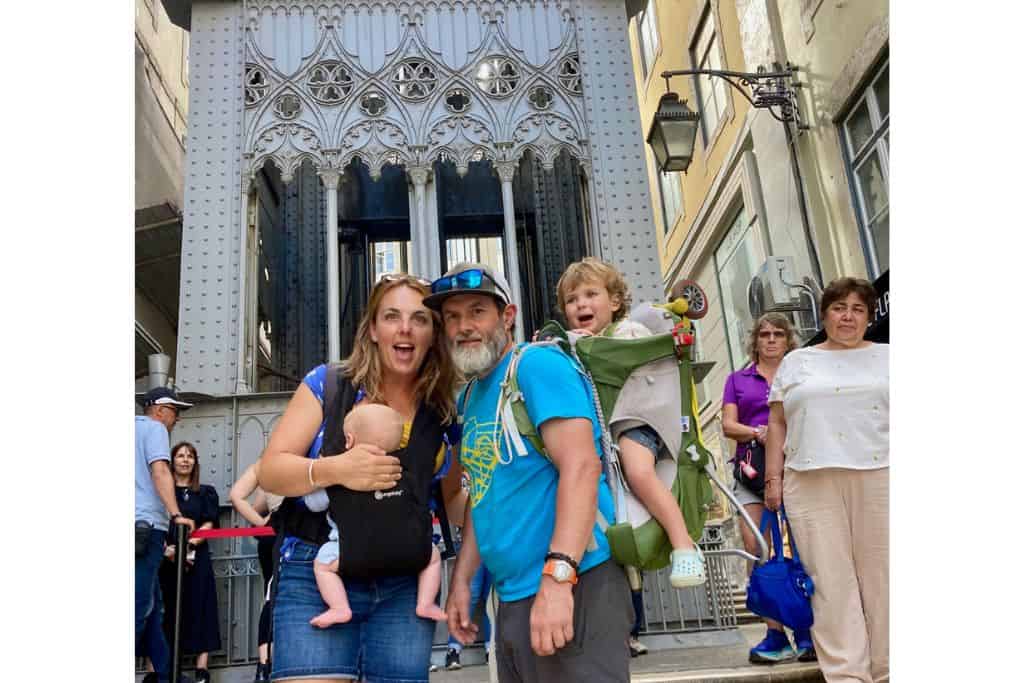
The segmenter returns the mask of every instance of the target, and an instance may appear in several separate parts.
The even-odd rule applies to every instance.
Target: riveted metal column
[[[340,295],[338,241],[338,199],[337,192],[341,175],[337,168],[319,168],[317,172],[324,185],[326,193],[326,249],[327,253],[326,266],[327,300],[328,359],[331,363],[340,361]]]
[[[515,335],[517,341],[523,341],[524,329],[522,314],[522,304],[523,300],[520,282],[518,252],[514,207],[514,198],[512,182],[519,163],[510,161],[494,162],[494,168],[501,182],[504,223],[504,240],[505,272],[517,306]]]

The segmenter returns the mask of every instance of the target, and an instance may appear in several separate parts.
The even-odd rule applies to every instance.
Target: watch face
[[[553,578],[559,582],[565,582],[570,579],[572,572],[572,568],[569,564],[562,561],[557,561],[554,567]]]

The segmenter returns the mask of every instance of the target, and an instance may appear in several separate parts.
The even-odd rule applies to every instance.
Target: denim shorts
[[[655,458],[664,445],[664,444],[654,429],[646,425],[642,425],[637,427],[631,428],[622,433],[622,437],[628,438],[633,441],[647,448]]]
[[[288,558],[281,557],[276,600],[273,612],[274,652],[272,662],[272,679],[276,681],[305,678],[362,679],[372,683],[427,683],[435,622],[415,616],[417,576],[386,577],[365,581],[345,578],[345,586],[353,616],[350,622],[320,629],[308,622],[327,608],[319,592],[314,575],[313,562],[318,550],[316,545],[298,541],[291,548]]]

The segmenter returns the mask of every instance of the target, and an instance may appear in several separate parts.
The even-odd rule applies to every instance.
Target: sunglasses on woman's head
[[[455,289],[479,289],[483,284],[483,278],[487,278],[494,285],[496,285],[487,273],[479,269],[470,269],[454,275],[440,278],[432,283],[431,288],[431,292],[435,294]]]
[[[411,282],[415,282],[429,288],[432,282],[424,278],[403,273],[388,273],[380,276],[377,285],[384,282],[389,283],[400,281]]]

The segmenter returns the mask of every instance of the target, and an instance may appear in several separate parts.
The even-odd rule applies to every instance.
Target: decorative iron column
[[[337,195],[341,174],[337,168],[324,167],[317,170],[318,175],[323,183],[326,193],[326,249],[327,253],[326,266],[327,302],[328,362],[340,362],[340,297],[338,239],[338,199]]]
[[[517,306],[515,335],[517,343],[524,340],[524,330],[522,314],[523,299],[521,290],[519,272],[518,251],[514,210],[514,198],[512,182],[519,163],[511,161],[502,161],[492,164],[501,182],[504,223],[504,242],[505,268],[507,279],[512,289],[512,295]]]
[[[237,357],[235,394],[249,393],[250,389],[247,379],[249,364],[248,359],[249,349],[247,324],[249,320],[247,294],[248,249],[247,242],[251,223],[254,219],[255,207],[250,200],[250,194],[253,178],[251,174],[247,172],[242,176],[241,189],[239,244],[238,291],[237,312]]]
[[[430,279],[440,276],[440,269],[439,246],[435,235],[431,235],[427,218],[427,208],[426,187],[431,175],[431,168],[424,166],[415,166],[407,169],[407,173],[413,185],[414,205],[410,213],[415,213],[415,230],[410,232],[410,241],[411,269],[416,275]]]

